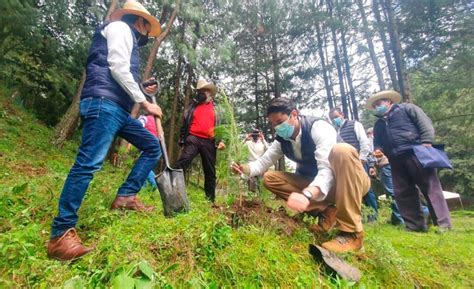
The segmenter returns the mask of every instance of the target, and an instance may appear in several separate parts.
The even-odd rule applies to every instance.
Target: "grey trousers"
[[[392,168],[392,176],[394,188],[394,196],[401,215],[405,222],[407,228],[416,231],[425,231],[427,227],[423,214],[420,197],[418,191],[419,188],[427,201],[430,214],[433,224],[441,227],[452,228],[450,215],[446,200],[444,198],[440,181],[436,169],[426,169],[422,167],[415,155],[404,155],[406,156],[395,157],[390,159],[390,164]]]

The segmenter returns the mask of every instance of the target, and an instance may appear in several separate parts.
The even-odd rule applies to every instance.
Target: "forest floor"
[[[248,196],[242,200],[220,196],[215,207],[205,201],[203,189],[192,181],[188,187],[191,211],[169,219],[163,216],[159,194],[148,187],[139,193],[143,201],[157,205],[157,211],[148,214],[109,211],[109,207],[117,189],[127,175],[131,163],[126,163],[121,167],[114,167],[107,163],[92,182],[79,213],[78,232],[85,244],[97,246],[92,253],[71,264],[47,259],[46,248],[52,219],[55,215],[60,191],[73,161],[78,144],[78,137],[59,150],[51,145],[53,131],[41,124],[32,116],[0,97],[0,288],[48,288],[55,287],[78,288],[255,288],[333,288],[348,287],[375,288],[379,287],[410,288],[417,287],[440,288],[474,288],[474,208],[452,212],[454,230],[445,234],[437,234],[433,228],[428,233],[408,233],[401,227],[387,224],[390,212],[386,203],[382,203],[378,222],[366,225],[365,253],[347,254],[341,256],[361,270],[363,277],[357,284],[330,275],[308,255],[308,244],[318,244],[329,237],[313,236],[306,227],[316,221],[310,217],[292,214],[286,210],[281,202],[273,199],[267,191],[259,196]]]

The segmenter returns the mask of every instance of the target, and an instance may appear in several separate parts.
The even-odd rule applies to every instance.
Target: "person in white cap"
[[[139,201],[136,196],[146,179],[149,173],[161,156],[161,149],[157,138],[145,129],[139,121],[131,117],[130,112],[135,103],[139,104],[145,111],[158,117],[162,116],[161,108],[155,104],[148,102],[140,88],[139,71],[139,48],[147,42],[149,36],[155,37],[161,33],[160,23],[138,2],[130,1],[111,15],[111,22],[107,22],[98,27],[94,33],[86,66],[87,75],[81,95],[80,110],[83,125],[82,140],[76,160],[67,177],[59,200],[58,215],[54,218],[47,252],[49,257],[63,261],[74,260],[94,250],[84,246],[77,234],[75,227],[78,220],[77,213],[94,173],[100,169],[110,146],[117,134],[138,148],[142,153],[126,180],[118,190],[116,198],[112,204],[112,209],[123,209],[147,212],[153,210],[153,206],[146,206]],[[144,89],[147,94],[157,93],[157,85],[151,85]]]
[[[180,156],[174,165],[177,168],[187,169],[196,155],[200,153],[205,177],[204,184],[205,196],[210,202],[214,203],[215,199],[216,175],[216,169],[215,169],[217,149],[221,150],[225,149],[224,141],[215,139],[214,129],[222,120],[222,114],[214,101],[217,90],[215,85],[200,78],[197,83],[195,90],[196,94],[193,102],[189,109],[184,113],[183,122],[180,132],[179,144],[182,148]]]
[[[443,195],[439,178],[435,168],[423,168],[414,153],[413,147],[417,145],[431,146],[434,139],[434,129],[430,119],[419,106],[409,103],[400,103],[402,97],[398,92],[391,90],[385,90],[377,93],[368,99],[366,107],[375,111],[378,118],[374,126],[374,155],[387,155],[391,166],[395,200],[405,223],[406,229],[410,231],[427,231],[427,225],[423,213],[422,204],[417,187],[421,190],[427,201],[433,224],[439,226],[438,231],[444,232],[452,228],[448,206]]]

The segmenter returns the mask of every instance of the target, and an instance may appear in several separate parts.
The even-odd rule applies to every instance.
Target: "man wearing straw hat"
[[[98,27],[93,37],[86,66],[87,75],[81,95],[80,110],[83,125],[82,140],[75,162],[67,177],[59,200],[58,213],[52,224],[51,237],[48,246],[48,257],[63,261],[74,260],[94,250],[84,246],[77,234],[75,227],[78,220],[77,212],[81,204],[94,172],[100,169],[106,156],[108,150],[116,134],[138,148],[142,153],[126,180],[118,190],[116,197],[112,204],[112,209],[122,209],[146,212],[153,210],[153,206],[146,206],[137,199],[136,195],[142,186],[148,174],[161,156],[161,150],[158,140],[142,126],[140,122],[129,115],[134,104],[138,103],[145,111],[158,117],[163,116],[160,107],[147,101],[139,86],[139,47],[146,44],[149,36],[156,37],[161,33],[160,23],[140,3],[130,1],[111,15],[111,22],[107,22]],[[144,93],[155,93],[157,89],[155,84],[146,88]]]
[[[183,149],[179,158],[175,164],[175,167],[185,169],[189,166],[196,155],[200,153],[205,179],[204,184],[205,196],[212,204],[215,200],[216,174],[215,163],[216,165],[216,149],[222,150],[226,147],[222,140],[215,141],[214,128],[219,124],[221,119],[219,110],[214,101],[217,90],[215,85],[200,78],[197,83],[196,88],[196,95],[194,101],[189,110],[184,113],[183,124],[181,128],[179,144]]]
[[[391,165],[395,199],[405,223],[406,229],[410,231],[426,231],[427,228],[417,187],[421,190],[427,201],[433,223],[439,226],[438,231],[444,232],[452,228],[448,207],[443,195],[441,185],[435,168],[423,168],[414,153],[415,145],[431,146],[434,139],[434,129],[430,118],[416,105],[409,103],[400,103],[402,97],[398,92],[391,90],[385,90],[377,93],[368,99],[366,107],[375,111],[378,118],[374,126],[374,154],[385,154],[388,158]]]

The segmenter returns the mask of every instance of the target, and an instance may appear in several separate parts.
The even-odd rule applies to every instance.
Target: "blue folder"
[[[413,148],[416,157],[424,168],[448,168],[452,170],[454,169],[447,155],[444,150],[444,145],[434,145],[430,147],[427,147],[423,145],[417,145]]]

